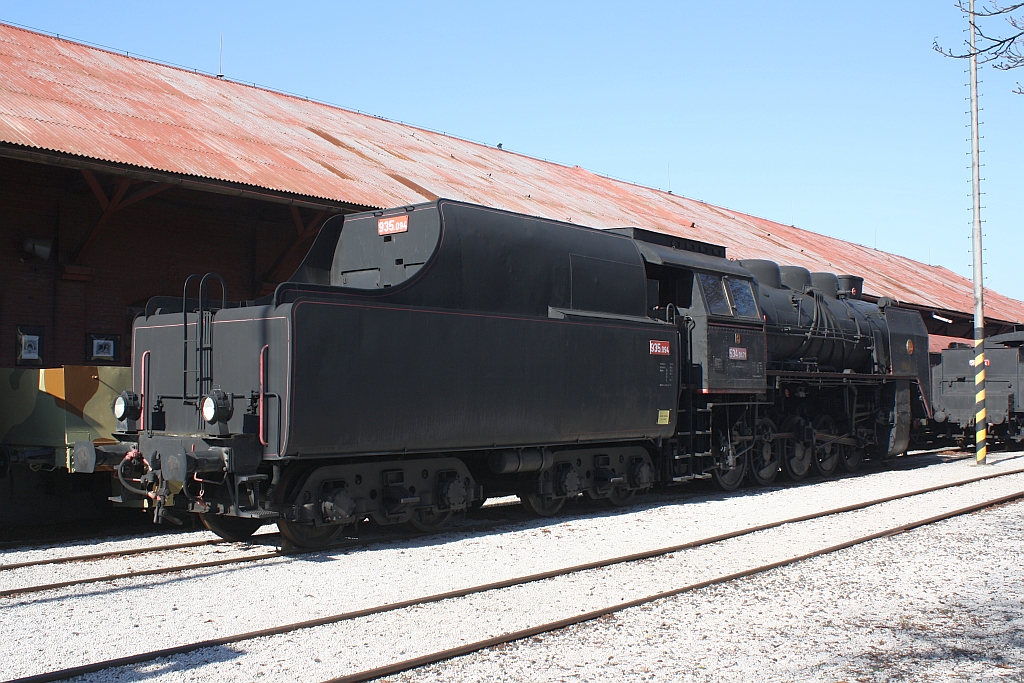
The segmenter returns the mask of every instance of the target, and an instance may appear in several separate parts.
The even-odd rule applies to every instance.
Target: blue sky
[[[215,73],[221,30],[224,37],[223,67],[225,75],[379,115],[648,185],[950,268],[970,277],[970,169],[966,62],[941,57],[931,49],[933,40],[954,48],[964,43],[966,24],[951,0],[837,3],[807,2],[485,2],[61,2],[0,0],[0,19]],[[1024,301],[1024,278],[1019,277],[1024,219],[1024,97],[1010,93],[1024,73],[986,70],[981,73],[986,285]]]

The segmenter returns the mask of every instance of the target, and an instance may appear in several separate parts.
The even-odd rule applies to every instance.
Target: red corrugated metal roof
[[[597,227],[636,226],[726,245],[732,258],[763,258],[820,270],[863,275],[866,291],[926,305],[965,311],[973,310],[972,283],[946,269],[656,190],[596,175],[581,168],[561,165],[315,102],[142,60],[0,24],[0,141],[167,172],[240,183],[278,191],[375,207],[392,207],[442,196]],[[987,289],[986,312],[991,316],[1015,321],[1024,320],[1024,304]]]

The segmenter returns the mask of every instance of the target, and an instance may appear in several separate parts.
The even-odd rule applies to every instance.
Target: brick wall
[[[114,212],[76,264],[71,263],[85,236],[102,215],[101,206],[81,171],[6,159],[0,159],[0,367],[15,367],[17,326],[35,326],[43,328],[43,366],[86,363],[86,334],[121,334],[121,364],[129,363],[130,307],[142,307],[150,297],[160,295],[181,296],[183,282],[190,273],[219,272],[227,282],[229,299],[250,299],[259,296],[268,270],[294,241],[298,232],[289,206],[177,188],[168,189]],[[46,261],[23,252],[26,238],[53,239],[53,252]],[[108,197],[112,196],[119,178],[95,174]],[[127,196],[151,185],[137,182],[128,191]],[[315,212],[302,210],[301,219],[308,224]],[[68,272],[67,264],[79,266]]]

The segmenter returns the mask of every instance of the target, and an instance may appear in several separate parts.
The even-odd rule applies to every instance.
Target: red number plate
[[[730,347],[729,349],[728,356],[730,360],[736,360],[747,361],[747,348],[741,347]]]
[[[670,341],[650,340],[650,355],[671,355]]]
[[[378,235],[382,236],[405,232],[408,230],[408,214],[378,219]]]

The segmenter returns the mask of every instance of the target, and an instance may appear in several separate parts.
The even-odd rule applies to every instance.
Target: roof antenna
[[[217,78],[223,79],[224,76],[223,71],[223,31],[221,31],[220,38],[219,64],[219,68]]]

